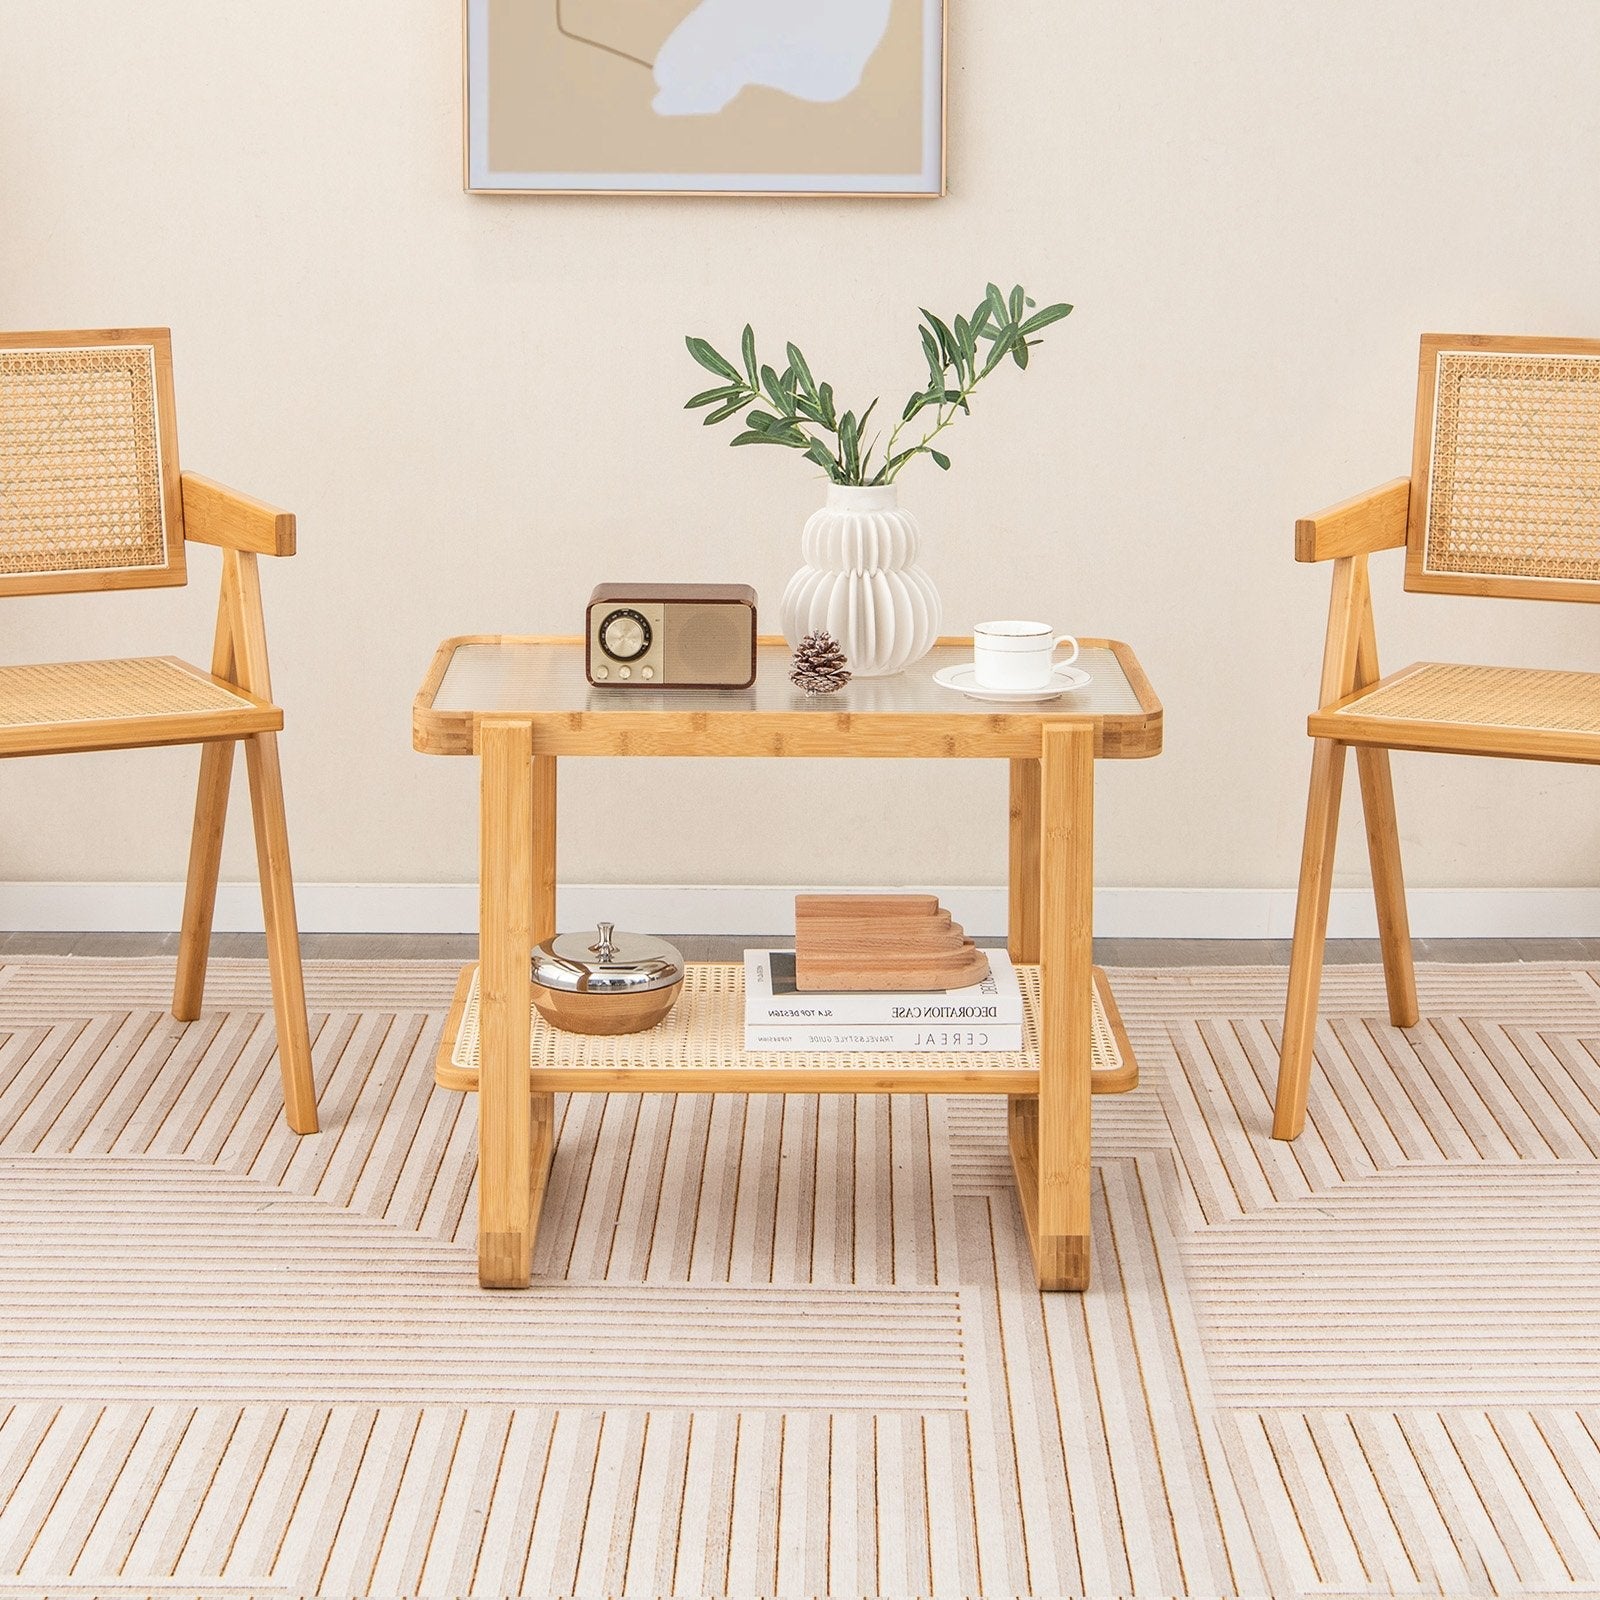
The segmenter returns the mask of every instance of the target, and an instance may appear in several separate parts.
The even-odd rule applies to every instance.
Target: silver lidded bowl
[[[596,934],[561,934],[539,944],[533,949],[531,972],[534,1004],[548,1023],[566,1031],[596,1035],[612,1035],[646,1031],[666,1017],[679,997],[685,972],[682,954],[667,941],[650,936],[616,932],[613,923],[600,922]]]

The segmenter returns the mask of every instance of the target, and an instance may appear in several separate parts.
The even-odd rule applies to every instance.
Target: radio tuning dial
[[[610,613],[602,620],[598,632],[599,643],[606,654],[619,663],[635,661],[649,650],[652,642],[652,631],[648,619],[636,610],[620,609]]]

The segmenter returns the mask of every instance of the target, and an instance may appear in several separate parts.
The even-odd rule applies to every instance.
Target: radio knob
[[[655,671],[653,667],[646,665],[641,670],[641,677],[646,680],[652,680],[655,675]]]
[[[594,676],[599,679],[605,679],[609,677],[609,668],[603,664],[595,666],[594,672]]]
[[[626,679],[630,679],[632,675],[632,669],[625,665],[619,668],[619,677]]]
[[[624,662],[636,660],[650,649],[652,641],[652,630],[648,619],[638,611],[630,609],[620,609],[607,614],[600,623],[597,634],[602,650],[615,661]]]

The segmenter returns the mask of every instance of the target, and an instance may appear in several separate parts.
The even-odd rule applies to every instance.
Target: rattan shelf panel
[[[560,1032],[534,1012],[530,1091],[632,1092],[971,1093],[1032,1095],[1038,1092],[1039,968],[1018,966],[1024,1001],[1024,1048],[1021,1052],[920,1054],[876,1052],[824,1053],[747,1052],[742,1048],[744,1001],[743,968],[740,964],[690,963],[678,1003],[667,1019],[647,1033],[600,1038]],[[443,1087],[470,1092],[478,1087],[479,1039],[478,968],[464,967],[437,1057],[436,1078]],[[1137,1085],[1137,1066],[1104,974],[1097,968],[1092,998],[1093,1084],[1096,1093],[1121,1093]]]
[[[1417,721],[1545,732],[1600,733],[1600,674],[1481,666],[1423,663],[1399,674],[1338,708],[1336,716],[1397,721]]]

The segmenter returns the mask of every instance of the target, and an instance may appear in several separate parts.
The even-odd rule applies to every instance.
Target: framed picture
[[[946,0],[469,0],[465,0],[465,187],[473,192],[881,196],[936,197],[945,191]]]

